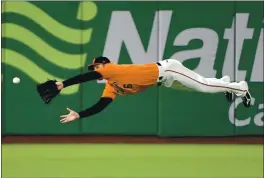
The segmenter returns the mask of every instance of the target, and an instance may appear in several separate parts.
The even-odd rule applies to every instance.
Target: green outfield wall
[[[2,9],[2,116],[2,133],[6,135],[13,135],[98,134],[153,135],[164,136],[223,136],[246,135],[263,135],[264,117],[263,80],[264,2],[150,2],[34,2],[2,2]],[[124,64],[153,62],[158,60],[172,58],[177,59],[189,68],[207,77],[219,77],[229,74],[234,81],[247,80],[254,100],[251,108],[244,108],[240,98],[229,104],[223,94],[207,94],[153,87],[145,92],[131,96],[119,97],[108,108],[98,115],[68,124],[60,124],[58,116],[67,113],[66,106],[77,111],[91,106],[98,100],[104,87],[104,83],[91,82],[70,87],[66,89],[48,105],[44,104],[36,92],[36,84],[49,79],[63,80],[73,76],[87,71],[87,66],[93,58],[100,55],[107,56],[115,62]],[[13,84],[12,79],[17,76],[22,80],[19,84]]]

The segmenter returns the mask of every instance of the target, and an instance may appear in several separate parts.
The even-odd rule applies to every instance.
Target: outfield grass
[[[177,144],[165,145],[145,145],[139,144],[135,145],[129,144],[25,144],[12,144],[8,145],[2,145],[2,164],[3,178],[70,178],[263,178],[263,147],[260,145],[181,145]]]

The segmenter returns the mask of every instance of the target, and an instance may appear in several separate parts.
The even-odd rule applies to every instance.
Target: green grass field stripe
[[[3,173],[4,177],[33,177],[40,178],[44,177],[85,178],[161,178],[261,178],[263,165],[263,153],[261,144],[257,146],[239,145],[149,145],[95,144],[79,144],[35,145],[3,145]]]

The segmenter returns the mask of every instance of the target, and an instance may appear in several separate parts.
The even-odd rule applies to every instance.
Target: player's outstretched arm
[[[57,82],[56,84],[59,90],[60,90],[69,86],[85,82],[93,80],[97,80],[101,78],[102,78],[102,76],[99,72],[93,71],[91,72],[90,72],[83,74],[75,76],[66,80],[62,82]]]
[[[67,109],[69,112],[70,113],[66,115],[62,115],[61,118],[60,122],[63,123],[71,122],[77,119],[91,116],[100,112],[106,108],[113,100],[112,98],[105,97],[101,97],[101,98],[96,104],[89,108],[85,110],[78,113],[68,108]]]

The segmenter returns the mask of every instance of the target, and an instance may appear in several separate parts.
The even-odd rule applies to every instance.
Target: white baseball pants
[[[178,61],[174,59],[168,59],[166,60],[160,61],[158,62],[162,65],[159,68],[160,72],[160,76],[164,76],[162,83],[165,87],[171,87],[169,88],[179,89],[180,84],[181,85],[190,90],[207,93],[232,92],[234,93],[238,96],[244,96],[248,90],[248,86],[246,82],[244,81],[238,83],[236,82],[230,82],[230,77],[226,76],[227,80],[212,78],[206,78],[185,67]]]

